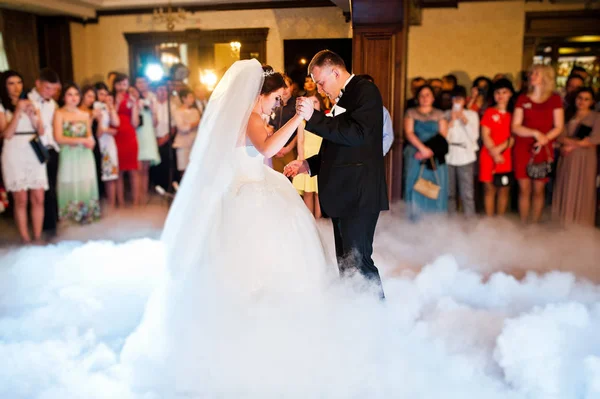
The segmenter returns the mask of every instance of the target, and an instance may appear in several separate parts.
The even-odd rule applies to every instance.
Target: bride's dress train
[[[125,343],[121,356],[124,366],[132,372],[132,381],[142,389],[151,389],[169,398],[187,394],[192,397],[243,397],[251,393],[259,380],[281,372],[282,366],[311,367],[306,361],[290,362],[311,353],[318,345],[300,345],[298,340],[310,339],[310,326],[322,324],[308,320],[324,302],[325,288],[338,279],[337,266],[327,262],[315,221],[292,185],[284,176],[265,166],[263,157],[245,136],[247,121],[262,85],[262,66],[256,60],[236,62],[213,93],[199,129],[198,139],[191,154],[191,161],[168,217],[162,239],[167,251],[167,269],[161,285],[150,298],[140,325]],[[281,392],[275,383],[273,392]]]
[[[222,208],[214,228],[215,234],[209,235],[206,241],[198,243],[205,255],[200,263],[175,276],[166,274],[164,285],[154,293],[148,304],[143,321],[134,334],[129,337],[122,353],[122,359],[135,370],[134,380],[154,381],[168,391],[175,386],[177,392],[203,396],[215,392],[240,397],[257,383],[255,374],[250,370],[259,362],[273,373],[293,359],[307,353],[305,347],[294,355],[300,339],[309,339],[310,329],[324,322],[309,323],[306,316],[317,315],[316,308],[323,306],[326,289],[337,276],[337,267],[327,262],[314,219],[289,181],[282,175],[264,165],[264,157],[252,146],[235,148],[237,173],[223,197]],[[195,234],[192,226],[182,234]]]

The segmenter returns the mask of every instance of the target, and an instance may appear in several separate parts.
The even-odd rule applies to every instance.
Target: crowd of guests
[[[482,203],[486,215],[504,215],[510,203],[510,189],[518,190],[518,212],[523,223],[540,222],[546,203],[551,202],[553,218],[563,224],[594,225],[597,211],[597,188],[598,162],[597,147],[600,142],[600,104],[595,101],[597,95],[588,85],[590,78],[583,68],[575,67],[568,78],[564,93],[556,92],[554,68],[535,64],[524,78],[521,89],[516,92],[511,81],[499,73],[492,79],[485,77],[475,78],[469,94],[453,75],[427,81],[419,77],[411,80],[413,98],[408,101],[403,125],[407,144],[404,150],[405,162],[405,197],[411,218],[417,219],[424,213],[440,212],[454,214],[460,208],[467,217],[476,214],[477,186],[483,186]],[[551,201],[547,201],[547,192],[551,193]]]
[[[522,222],[539,222],[546,204],[547,184],[552,183],[552,215],[561,222],[593,225],[596,217],[597,146],[600,142],[600,117],[594,91],[586,85],[589,78],[582,68],[575,67],[562,94],[556,93],[554,69],[536,64],[523,79],[522,87],[516,92],[511,81],[499,73],[493,79],[477,77],[468,92],[453,75],[428,80],[418,77],[411,80],[412,98],[407,101],[404,123],[405,146],[404,195],[410,218],[416,220],[424,213],[440,212],[454,214],[460,210],[468,217],[476,214],[478,201],[487,215],[504,215],[511,201],[510,191],[518,190],[518,209]],[[131,203],[134,207],[146,203],[149,192],[156,185],[167,191],[181,178],[190,161],[190,155],[209,92],[200,84],[191,89],[180,82],[150,84],[145,76],[137,76],[132,82],[127,75],[110,71],[106,81],[81,88],[72,82],[62,85],[56,72],[46,68],[41,71],[33,89],[28,91],[21,75],[15,71],[5,71],[0,78],[1,189],[9,192],[16,226],[23,242],[41,242],[43,232],[53,237],[60,220],[88,223],[98,219],[103,212]],[[329,112],[336,102],[317,89],[311,77],[306,77],[302,87],[287,76],[279,107],[265,121],[275,132],[295,115],[296,96],[310,97],[316,110]],[[308,158],[319,151],[321,138],[310,132],[302,124],[281,150],[265,162],[280,173],[291,160]],[[313,215],[320,218],[317,178],[299,174],[291,181]],[[391,116],[384,107],[383,156],[388,152],[394,139]],[[361,79],[374,80],[366,74]]]
[[[46,68],[41,71],[33,89],[29,91],[21,75],[11,70],[3,72],[0,78],[0,114],[1,160],[0,189],[8,192],[10,205],[21,240],[25,243],[41,242],[56,235],[59,222],[89,223],[95,221],[106,211],[131,204],[136,207],[147,202],[151,184],[161,185],[165,191],[185,172],[202,113],[207,101],[207,90],[203,87],[196,87],[194,92],[181,83],[176,86],[162,82],[151,87],[146,77],[138,75],[132,83],[127,75],[115,72],[108,73],[107,81],[84,87],[68,82],[62,83],[55,71]],[[176,164],[177,176],[172,172],[171,163]]]

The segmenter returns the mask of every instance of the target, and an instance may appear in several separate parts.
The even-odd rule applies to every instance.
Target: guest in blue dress
[[[433,107],[435,99],[431,86],[426,85],[419,88],[416,97],[419,106],[407,110],[404,121],[405,136],[408,142],[404,152],[406,177],[405,200],[407,204],[410,220],[417,220],[422,213],[438,213],[447,212],[448,206],[448,171],[443,157],[436,153],[437,149],[433,149],[427,146],[427,142],[439,142],[438,133],[445,139],[447,135],[447,122],[442,111]],[[437,199],[431,199],[417,192],[413,188],[419,177],[432,182],[440,186],[440,191]],[[433,162],[435,169],[431,166]],[[422,168],[423,164],[427,165]]]

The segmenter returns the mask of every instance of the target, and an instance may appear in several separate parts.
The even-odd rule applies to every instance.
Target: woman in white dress
[[[327,267],[325,254],[314,219],[288,179],[264,165],[264,159],[276,155],[303,121],[297,114],[277,132],[271,133],[262,119],[278,105],[285,84],[282,75],[254,60],[237,61],[227,72],[213,93],[203,116],[185,175],[167,219],[162,237],[167,253],[168,275],[148,303],[142,324],[127,341],[121,355],[125,364],[132,365],[141,380],[147,380],[146,371],[159,372],[160,385],[182,393],[195,392],[190,397],[214,397],[198,391],[215,392],[222,389],[245,390],[227,381],[235,369],[223,365],[237,357],[237,367],[245,367],[244,362],[251,362],[255,355],[250,353],[238,354],[245,350],[262,353],[262,345],[270,345],[260,331],[274,318],[251,310],[253,304],[291,302],[305,306],[323,293],[325,284],[336,277],[337,268]],[[244,335],[244,339],[236,340],[223,331]],[[165,390],[164,397],[179,397]]]
[[[2,151],[2,169],[4,182],[6,190],[13,193],[15,221],[21,238],[24,243],[31,242],[28,225],[28,201],[30,201],[33,232],[33,238],[38,243],[41,239],[44,215],[44,193],[48,188],[48,183],[45,163],[40,162],[29,142],[36,136],[44,134],[43,125],[38,111],[29,100],[23,98],[23,78],[15,71],[6,71],[2,76],[0,87],[0,96],[2,103],[0,107],[0,130],[4,143]]]
[[[94,103],[94,109],[99,111],[97,119],[98,125],[98,143],[101,155],[101,180],[104,185],[109,209],[113,209],[116,204],[116,182],[119,176],[118,153],[114,136],[117,134],[117,128],[120,122],[119,116],[114,105],[114,98],[110,94],[107,86],[103,82],[99,82],[95,85],[98,101]]]

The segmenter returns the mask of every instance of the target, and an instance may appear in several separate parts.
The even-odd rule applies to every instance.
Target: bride
[[[289,295],[291,290],[302,292],[317,287],[325,273],[325,256],[314,221],[293,187],[285,177],[264,165],[264,160],[277,154],[302,122],[302,117],[297,114],[277,132],[273,133],[264,121],[280,103],[285,85],[284,77],[267,66],[263,67],[257,60],[237,61],[226,73],[213,93],[199,128],[198,139],[192,151],[190,165],[168,216],[162,236],[168,255],[168,265],[174,276],[180,278],[197,269],[209,269],[220,275],[215,277],[223,290],[231,290],[228,295],[248,295],[253,297],[280,292]]]
[[[297,114],[277,132],[270,131],[264,120],[280,102],[285,83],[282,75],[254,60],[237,61],[226,73],[212,94],[202,119],[190,159],[190,163],[166,221],[162,237],[166,252],[167,272],[162,285],[149,299],[141,326],[127,339],[121,358],[135,370],[135,379],[142,381],[156,379],[143,373],[159,373],[161,381],[180,392],[198,392],[198,386],[209,390],[209,380],[217,387],[227,386],[226,378],[234,378],[228,373],[215,373],[215,369],[226,370],[229,362],[234,362],[239,369],[246,360],[249,368],[255,355],[265,357],[265,347],[270,347],[273,337],[260,331],[277,328],[294,329],[303,328],[287,318],[301,306],[307,313],[312,304],[317,307],[325,285],[335,277],[338,268],[328,265],[314,219],[287,178],[266,166],[263,158],[273,156],[282,148],[301,123],[302,117]],[[281,338],[290,334],[276,334]]]

